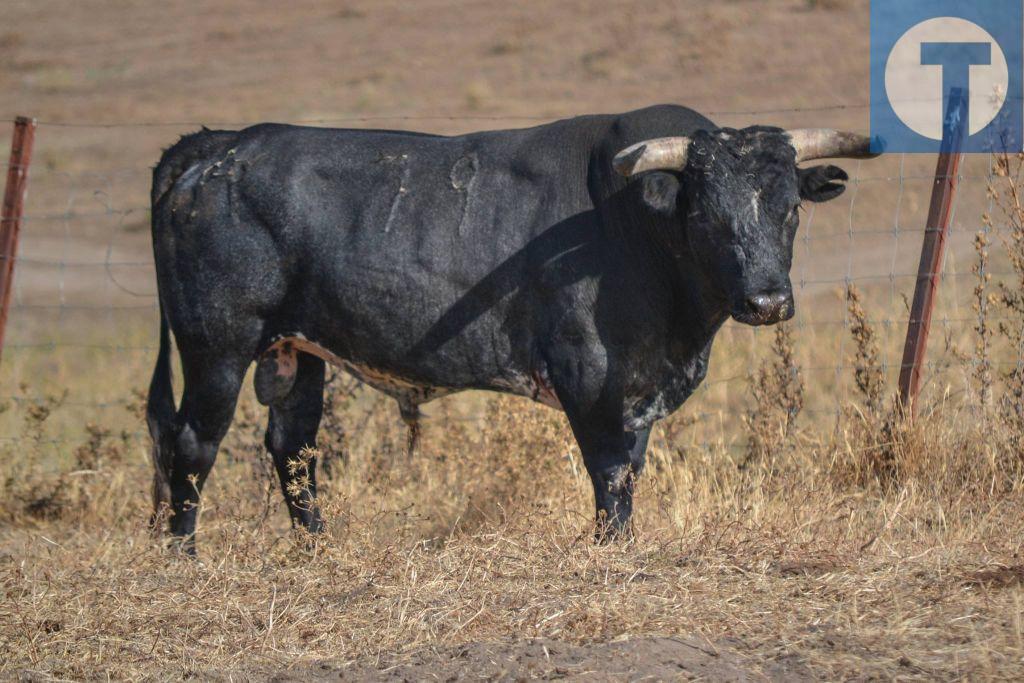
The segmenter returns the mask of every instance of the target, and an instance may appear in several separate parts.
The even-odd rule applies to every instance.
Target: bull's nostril
[[[750,313],[758,315],[762,315],[770,311],[773,306],[772,297],[765,295],[758,295],[750,297],[747,301],[747,307]]]

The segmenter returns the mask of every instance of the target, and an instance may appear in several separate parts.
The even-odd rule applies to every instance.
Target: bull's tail
[[[154,470],[153,494],[154,512],[151,523],[154,529],[160,528],[162,518],[168,514],[170,503],[170,473],[176,430],[175,420],[176,410],[172,381],[171,348],[169,324],[161,303],[160,310],[160,335],[158,355],[149,389],[147,405],[147,422],[152,441],[152,455]]]

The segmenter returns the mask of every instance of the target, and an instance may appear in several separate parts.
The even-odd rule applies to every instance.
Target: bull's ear
[[[849,179],[847,173],[839,167],[828,165],[802,169],[798,168],[799,192],[801,199],[813,202],[825,202],[840,196],[846,189],[845,185],[841,184]]]
[[[667,216],[675,215],[677,197],[680,187],[680,181],[675,174],[664,172],[650,172],[643,175],[642,180],[642,198],[644,203],[657,213]]]

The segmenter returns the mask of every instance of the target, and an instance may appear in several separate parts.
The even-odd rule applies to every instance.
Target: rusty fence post
[[[959,185],[958,175],[963,155],[961,150],[968,122],[964,114],[968,111],[965,95],[961,89],[952,89],[950,93],[943,129],[943,138],[937,165],[908,328],[899,381],[899,393],[901,405],[912,416],[916,415],[917,400],[921,384],[927,344],[946,246],[954,199]]]
[[[7,172],[0,223],[0,257],[2,261],[0,268],[0,354],[2,354],[4,335],[8,316],[13,280],[20,226],[27,189],[28,173],[34,139],[36,124],[34,119],[23,117],[16,117],[14,124],[10,160]]]

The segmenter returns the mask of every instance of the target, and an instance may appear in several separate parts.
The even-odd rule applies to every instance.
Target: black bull
[[[149,394],[148,421],[154,442],[155,500],[158,511],[169,505],[171,529],[191,551],[199,494],[231,421],[244,375],[255,359],[257,397],[271,408],[266,435],[293,521],[315,531],[323,527],[315,502],[315,462],[309,465],[310,486],[297,493],[287,464],[304,448],[316,446],[327,360],[398,400],[403,416],[414,429],[419,404],[457,391],[479,388],[527,396],[565,411],[593,482],[599,523],[616,532],[629,522],[634,477],[641,471],[651,424],[675,411],[704,379],[715,332],[730,316],[749,325],[779,322],[794,314],[789,274],[800,200],[822,201],[841,194],[846,175],[834,166],[800,169],[797,160],[827,156],[865,156],[865,149],[800,155],[796,138],[777,128],[722,129],[690,109],[665,105],[619,115],[585,116],[533,128],[447,137],[388,131],[334,130],[263,124],[241,131],[205,131],[184,138],[165,153],[154,172],[152,230],[162,319],[160,351]],[[673,135],[687,154],[659,167],[655,144],[615,156],[633,144]],[[185,386],[178,408],[171,388],[170,330],[180,352]]]

